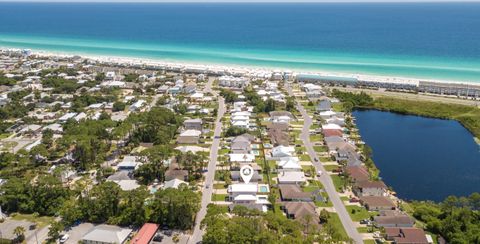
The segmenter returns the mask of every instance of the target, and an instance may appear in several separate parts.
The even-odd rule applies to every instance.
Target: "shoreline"
[[[476,85],[480,85],[480,82],[475,82],[451,80],[428,79],[396,76],[374,75],[359,74],[321,70],[300,69],[296,68],[272,67],[264,67],[253,65],[229,64],[225,64],[205,62],[198,62],[162,59],[145,58],[113,55],[97,55],[78,52],[58,52],[42,50],[5,47],[0,46],[0,53],[11,52],[18,52],[24,50],[30,50],[32,55],[44,58],[67,58],[77,56],[93,61],[103,63],[107,63],[121,65],[134,65],[157,66],[160,68],[171,68],[202,69],[210,71],[218,71],[241,72],[250,75],[268,72],[272,73],[279,72],[286,72],[294,74],[302,74],[328,76],[351,78],[372,82],[395,84],[412,85],[418,86],[420,81],[432,82],[442,84],[453,84]]]

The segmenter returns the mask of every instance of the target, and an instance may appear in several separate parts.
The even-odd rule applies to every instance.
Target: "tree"
[[[24,235],[26,231],[24,227],[22,226],[17,226],[13,231],[14,235],[15,235],[18,242],[19,242],[23,241],[25,236]]]
[[[96,77],[95,75],[95,80],[99,82],[103,81],[106,77],[105,73],[101,72],[103,73],[97,73]]]
[[[238,97],[238,95],[232,91],[226,89],[222,89],[220,93],[220,96],[224,97],[226,103],[233,103]]]
[[[327,210],[323,209],[320,211],[319,220],[320,218],[320,223],[325,224],[323,223],[327,223],[330,217],[330,215]]]
[[[48,243],[53,243],[60,238],[60,234],[64,229],[64,227],[62,223],[60,222],[53,221],[50,226],[49,228],[48,235]]]
[[[175,243],[179,243],[180,239],[180,237],[178,233],[175,233],[172,238],[172,241]]]
[[[120,101],[118,101],[114,103],[113,106],[112,110],[115,112],[120,111],[121,111],[125,110],[126,104]]]
[[[247,130],[243,128],[236,126],[230,126],[226,132],[225,135],[228,137],[238,136],[243,134],[247,133]]]

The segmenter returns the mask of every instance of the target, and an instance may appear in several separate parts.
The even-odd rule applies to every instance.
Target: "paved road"
[[[187,243],[196,243],[202,240],[202,238],[204,231],[200,227],[200,223],[204,218],[206,214],[207,210],[207,205],[211,202],[211,198],[213,189],[213,184],[216,167],[217,158],[218,154],[218,150],[220,143],[220,137],[222,129],[222,124],[221,120],[226,110],[226,109],[223,97],[218,97],[219,105],[217,116],[215,123],[214,137],[210,152],[210,158],[207,175],[206,174],[205,184],[202,190],[202,197],[201,208],[197,214],[196,221],[193,234]],[[211,85],[209,87],[208,84],[205,90],[210,89]],[[206,186],[210,186],[207,189]]]
[[[333,206],[337,213],[349,237],[353,239],[355,243],[360,244],[364,242],[361,236],[358,232],[345,207],[338,194],[331,178],[327,173],[321,162],[312,161],[313,164],[317,172],[320,171],[324,172],[319,178],[327,193],[330,200],[333,204]],[[300,138],[304,143],[304,145],[311,159],[318,159],[315,151],[314,151],[312,143],[310,141],[310,136],[309,131],[311,126],[313,122],[311,117],[307,113],[303,106],[299,103],[297,103],[297,108],[301,113],[304,120],[304,124]],[[290,86],[288,86],[287,90],[290,96],[293,96],[293,92]]]

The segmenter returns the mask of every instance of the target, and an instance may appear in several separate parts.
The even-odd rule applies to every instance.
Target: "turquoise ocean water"
[[[137,57],[170,61],[184,61],[192,63],[225,64],[261,67],[276,67],[296,70],[325,71],[435,79],[480,82],[480,3],[450,3],[436,4],[420,3],[398,4],[244,4],[165,4],[91,3],[0,3],[0,47],[11,47],[79,54]]]

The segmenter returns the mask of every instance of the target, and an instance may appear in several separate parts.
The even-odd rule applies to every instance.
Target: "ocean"
[[[10,47],[78,54],[132,57],[195,63],[220,64],[316,71],[408,77],[430,79],[480,82],[480,3],[239,3],[38,3],[5,3],[0,3],[0,47]]]

